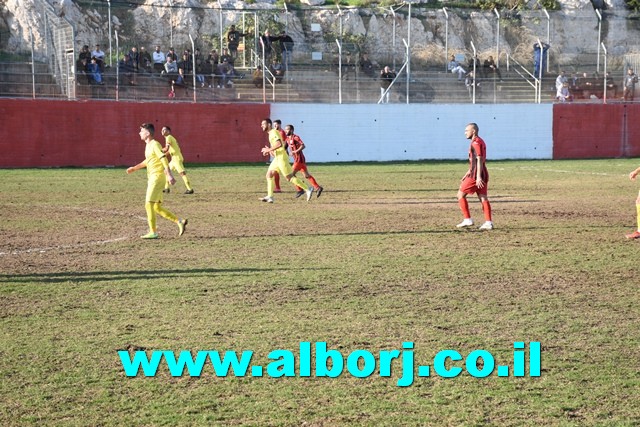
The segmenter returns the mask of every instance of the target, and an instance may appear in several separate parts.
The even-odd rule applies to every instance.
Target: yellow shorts
[[[182,159],[174,157],[172,157],[171,162],[170,160],[169,165],[170,169],[180,174],[184,172],[185,172],[185,170]]]
[[[162,175],[148,176],[148,182],[146,196],[146,202],[162,202],[163,198],[163,193],[162,191],[165,187],[166,177],[163,173]]]
[[[286,177],[293,174],[293,171],[287,157],[283,157],[277,156],[272,161],[268,169],[270,171],[278,171]]]

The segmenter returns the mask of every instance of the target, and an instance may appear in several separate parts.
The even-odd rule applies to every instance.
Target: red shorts
[[[307,166],[305,162],[300,162],[294,161],[292,168],[294,172],[300,171],[304,171],[303,172],[307,170]]]
[[[479,189],[476,185],[476,180],[470,177],[466,177],[461,183],[460,187],[460,191],[466,194],[472,194],[476,193],[479,195],[487,195],[488,185],[488,180],[485,184],[483,188]]]

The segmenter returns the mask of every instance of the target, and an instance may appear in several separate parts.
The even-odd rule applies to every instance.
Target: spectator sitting
[[[95,47],[94,51],[91,52],[91,58],[95,58],[101,72],[104,72],[105,63],[104,65],[105,54],[100,48],[100,44],[96,44]]]
[[[223,60],[223,62],[218,65],[217,70],[215,77],[217,87],[220,88],[228,87],[233,85],[231,78],[234,74],[234,68],[227,60]]]
[[[78,82],[82,81],[84,83],[91,84],[92,79],[89,73],[87,60],[84,56],[76,61],[76,73]]]
[[[483,65],[484,71],[485,76],[489,76],[489,74],[493,74],[493,76],[498,78],[501,82],[503,80],[502,79],[500,71],[497,66],[492,56],[490,56],[485,60]]]
[[[78,59],[80,60],[85,59],[87,64],[90,62],[92,55],[88,45],[84,45],[81,49]]]
[[[194,53],[196,76],[196,80],[201,84],[201,88],[205,86],[205,74],[210,74],[210,72],[206,62],[203,56],[197,48]]]
[[[179,75],[177,81],[176,79],[176,84],[181,85],[186,85],[188,86],[191,81],[193,74],[193,64],[189,56],[189,53],[185,52],[182,57],[182,59],[178,64],[178,73]]]
[[[453,73],[457,73],[458,75],[458,81],[462,81],[463,76],[466,74],[466,70],[455,60],[455,56],[453,55],[452,54],[449,62],[448,65],[448,70]]]
[[[173,47],[170,47],[168,52],[166,53],[165,57],[167,57],[171,56],[174,62],[176,62],[178,61],[178,57]]]
[[[104,85],[102,74],[100,67],[97,61],[97,58],[93,57],[92,56],[91,61],[88,65],[88,72],[91,77],[92,83],[100,85]]]
[[[476,81],[473,70],[466,74],[465,81],[465,86],[466,86],[469,93],[470,97],[473,97],[473,93],[474,87],[474,85],[476,89],[476,93],[478,91],[480,87],[480,83]]]
[[[160,45],[156,45],[154,53],[153,51],[153,67],[156,72],[162,74],[163,71],[165,71],[166,56],[165,55],[161,50]]]
[[[282,64],[274,57],[270,66],[269,67],[269,71],[273,74],[276,83],[282,83],[285,74],[285,70]]]
[[[132,47],[129,53],[130,61],[136,74],[139,71],[140,65],[140,55],[136,46]]]
[[[151,72],[152,70],[152,66],[153,62],[150,53],[146,50],[144,46],[140,47],[140,65],[143,70],[147,72]]]
[[[119,72],[125,76],[129,82],[130,85],[135,85],[134,76],[135,68],[132,60],[130,54],[124,54],[122,58],[118,64],[119,68]]]
[[[228,49],[224,48],[223,49],[219,59],[221,63],[225,61],[225,60],[230,64],[233,66],[234,64],[234,58],[228,53]]]
[[[178,76],[178,68],[177,63],[173,60],[172,56],[166,57],[166,61],[164,65],[164,69],[163,74],[165,74],[168,78],[170,84],[174,83]]]
[[[566,80],[562,85],[562,86],[557,89],[556,97],[556,101],[557,100],[561,102],[569,102],[573,101],[573,97],[570,92],[569,89],[569,84]]]
[[[479,58],[476,56],[473,57],[468,60],[468,66],[469,72],[475,71],[474,70],[474,65],[475,63],[475,68],[476,76],[477,74],[480,78],[484,77],[483,74],[483,69],[480,62]]]
[[[263,74],[261,68],[258,67],[253,71],[252,76],[252,81],[255,86],[255,87],[259,88],[263,86]]]
[[[370,59],[369,58],[367,53],[363,53],[362,58],[361,56],[359,63],[361,73],[362,72],[367,76],[372,78],[375,77],[374,66]]]

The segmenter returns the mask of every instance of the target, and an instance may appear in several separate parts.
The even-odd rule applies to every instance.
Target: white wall
[[[468,142],[464,136],[464,127],[470,122],[476,122],[480,130],[479,135],[487,142],[488,160],[509,159],[552,159],[552,105],[548,104],[452,104],[448,105],[436,104],[288,104],[271,104],[271,119],[282,119],[283,125],[292,124],[306,145],[305,154],[308,162],[386,161],[436,159],[467,159]]]

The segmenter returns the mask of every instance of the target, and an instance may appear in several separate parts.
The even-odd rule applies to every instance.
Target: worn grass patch
[[[637,270],[640,242],[625,241],[624,234],[635,227],[634,201],[639,187],[626,176],[638,163],[631,160],[490,162],[495,231],[456,230],[460,215],[455,198],[458,182],[466,170],[465,162],[311,165],[311,171],[326,191],[307,204],[285,183],[273,206],[257,201],[265,192],[264,165],[209,166],[188,168],[196,194],[184,195],[181,181],[165,199],[165,206],[190,222],[186,235],[177,238],[177,226],[159,218],[159,241],[141,241],[147,227],[144,210],[145,173],[127,176],[123,169],[0,170],[0,208],[0,425],[533,425],[638,425],[640,421],[640,321]],[[411,387],[397,387],[400,365],[385,379],[376,373],[362,380],[345,374],[337,378],[218,378],[208,366],[200,378],[174,377],[163,367],[154,378],[126,378],[117,350],[253,350],[255,364],[267,365],[270,350],[297,350],[301,341],[323,341],[346,356],[357,348],[372,351],[401,349],[403,341],[414,341],[417,364],[430,364],[438,350],[454,349],[465,355],[478,348],[492,352],[498,364],[513,366],[513,341],[542,342],[542,375],[538,378],[475,378],[465,373],[455,378],[418,378]],[[478,201],[470,202],[475,222],[483,221]]]

